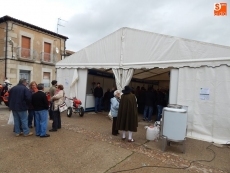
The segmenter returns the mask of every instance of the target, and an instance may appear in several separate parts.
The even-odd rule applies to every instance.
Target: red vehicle
[[[79,113],[79,116],[82,117],[83,117],[84,113],[84,108],[80,105],[82,105],[82,102],[78,99],[76,97],[70,98],[65,97],[68,98],[66,99],[72,100],[73,104],[72,102],[72,106],[68,107],[67,112],[67,116],[70,117],[72,116],[72,113]]]

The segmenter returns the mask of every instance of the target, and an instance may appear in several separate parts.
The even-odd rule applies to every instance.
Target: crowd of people
[[[167,90],[160,89],[156,90],[152,87],[154,86],[149,86],[147,90],[143,87],[137,86],[136,90],[133,88],[131,88],[131,92],[136,96],[138,107],[138,112],[139,114],[143,114],[143,120],[146,121],[152,122],[153,121],[153,116],[155,114],[157,115],[156,119],[154,119],[156,121],[160,121],[163,108],[164,107],[166,107],[168,103],[168,97],[169,91]],[[114,96],[114,92],[117,88],[107,89],[103,96],[103,90],[99,82],[94,90],[95,102],[95,112],[101,112],[103,105],[103,110],[109,112],[110,110],[111,100]],[[100,94],[98,94],[99,92],[100,90]]]
[[[137,99],[138,107],[138,113],[143,114],[143,120],[145,121],[149,121],[149,122],[153,121],[152,116],[153,114],[157,114],[157,118],[154,120],[159,121],[160,121],[163,108],[164,107],[166,107],[168,103],[169,91],[160,89],[156,90],[151,86],[149,86],[147,90],[143,87],[139,88],[141,87],[137,86],[135,93]]]
[[[56,79],[51,82],[52,86],[49,91],[50,95],[50,99],[49,101],[46,94],[44,91],[44,85],[41,83],[37,84],[34,80],[29,85],[26,79],[22,78],[16,86],[12,87],[9,91],[9,100],[8,98],[9,105],[9,109],[12,111],[14,120],[14,131],[16,136],[24,135],[25,136],[30,136],[34,133],[29,130],[35,126],[35,135],[42,138],[51,136],[47,133],[48,121],[48,115],[50,116],[50,120],[53,120],[52,127],[49,131],[54,132],[61,128],[61,120],[60,113],[58,109],[58,106],[63,103],[65,99],[65,95],[63,85],[57,85]]]
[[[100,83],[97,83],[97,87],[94,89],[95,103],[95,112],[101,111],[101,106],[104,105],[104,111],[108,111],[111,116],[113,121],[112,126],[112,135],[118,135],[120,130],[122,130],[122,139],[125,140],[126,138],[126,132],[128,132],[128,141],[133,142],[132,136],[132,132],[136,132],[138,123],[138,113],[143,115],[143,121],[153,122],[153,115],[156,114],[157,116],[155,121],[160,121],[162,114],[163,108],[167,106],[168,100],[168,90],[154,90],[153,86],[149,86],[147,90],[143,87],[140,88],[139,85],[136,89],[126,86],[122,92],[115,88],[109,89],[105,92],[103,97],[103,90],[100,85]]]
[[[50,99],[49,101],[46,94],[44,91],[44,84],[38,84],[33,80],[29,85],[26,79],[20,79],[18,84],[9,90],[9,109],[12,111],[14,119],[14,131],[16,136],[24,135],[25,136],[30,136],[34,134],[29,130],[35,126],[35,135],[41,137],[47,137],[51,136],[47,133],[48,119],[53,120],[52,127],[49,131],[54,132],[61,128],[61,119],[59,107],[65,100],[64,85],[58,85],[56,79],[51,82],[52,86],[49,90]],[[118,136],[120,130],[122,133],[122,140],[125,140],[127,135],[128,142],[133,142],[132,133],[137,131],[138,123],[138,113],[143,114],[143,120],[151,122],[154,113],[157,113],[157,121],[159,121],[161,117],[163,107],[165,107],[167,103],[167,92],[163,92],[160,90],[155,90],[150,86],[146,91],[144,87],[140,88],[139,86],[135,89],[128,86],[125,86],[124,90],[120,91],[115,88],[108,89],[103,96],[103,89],[98,82],[97,86],[94,90],[95,102],[95,112],[101,112],[102,108],[102,101],[104,104],[104,110],[109,111],[113,118],[112,129],[112,135]]]

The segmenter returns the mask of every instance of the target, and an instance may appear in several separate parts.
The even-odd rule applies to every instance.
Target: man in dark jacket
[[[21,80],[20,78],[18,85],[15,86],[9,90],[9,107],[12,111],[14,118],[14,129],[17,137],[21,135],[20,127],[20,123],[21,124],[23,131],[24,136],[28,136],[33,135],[33,133],[29,131],[28,124],[28,118],[27,114],[28,106],[31,101],[32,94],[31,94],[30,90],[26,87],[27,85],[27,80],[22,78]]]
[[[101,103],[103,95],[103,89],[101,87],[99,82],[98,81],[97,86],[94,90],[95,104],[95,112],[96,114],[99,110],[100,113],[101,109]]]
[[[107,92],[105,92],[103,99],[104,107],[104,111],[108,111],[109,113],[110,109],[110,90],[108,87]]]
[[[139,94],[138,99],[137,97],[138,108],[138,112],[141,114],[143,114],[144,110],[145,102],[145,96],[146,88],[145,90],[144,86],[142,86],[140,91]]]
[[[113,99],[114,95],[114,91],[118,89],[114,87],[112,87],[110,93],[110,101],[112,97]]]
[[[161,121],[160,120],[162,116],[162,112],[164,105],[165,107],[164,97],[165,97],[163,92],[159,90],[157,92],[157,101],[156,99],[157,105],[157,121]]]
[[[35,128],[36,132],[36,136],[45,137],[49,137],[50,135],[46,133],[48,121],[48,112],[49,104],[45,93],[43,92],[44,88],[43,84],[38,84],[37,88],[38,90],[38,92],[37,92],[32,95],[32,104],[35,112],[36,126]]]
[[[147,92],[145,92],[145,106],[144,110],[143,119],[145,121],[152,121],[153,108],[155,96],[154,95],[153,88],[151,87],[149,87]]]

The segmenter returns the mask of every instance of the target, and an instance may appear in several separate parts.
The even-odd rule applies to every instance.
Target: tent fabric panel
[[[193,60],[211,58],[226,57],[230,57],[230,50],[228,47],[207,43],[190,40],[169,36],[149,32],[145,32],[140,30],[136,30],[128,28],[124,28],[125,32],[124,39],[125,43],[124,56],[124,64],[127,63],[134,62],[138,63],[159,61],[178,60]]]
[[[94,69],[92,68],[99,69],[108,69],[112,68],[119,69],[119,68],[126,69],[131,69],[129,68],[138,69],[143,69],[162,68],[176,68],[189,67],[193,67],[195,68],[204,66],[211,67],[217,67],[221,65],[225,65],[230,66],[230,57],[228,58],[222,58],[221,60],[213,59],[198,61],[187,61],[181,60],[183,61],[170,61],[160,62],[156,62],[136,63],[132,63],[124,64],[121,66],[119,66],[119,63],[77,63],[71,62],[59,64],[56,64],[56,68],[71,68],[90,69]]]
[[[130,85],[129,84],[133,76],[133,71],[135,70],[131,69],[126,70],[122,69],[112,69],[112,70],[114,74],[116,83],[117,89],[121,91],[121,90],[125,88],[126,85]]]
[[[79,51],[60,61],[55,65],[58,67],[70,65],[77,65],[82,66],[80,65],[86,66],[87,69],[88,64],[97,64],[101,66],[99,67],[103,67],[104,64],[116,65],[118,66],[120,61],[121,39],[122,30],[117,31],[85,48]]]
[[[62,84],[64,88],[65,96],[70,97],[71,97],[70,88],[73,78],[74,72],[75,69],[57,69],[57,79],[58,83]],[[68,106],[71,106],[71,101],[70,103],[68,99],[67,98],[66,102]]]
[[[77,96],[78,92],[77,83],[79,78],[78,74],[78,70],[76,69],[74,69],[74,71],[72,81],[70,85],[70,96],[71,98],[75,97],[78,98],[78,94]]]
[[[217,67],[221,65],[226,65],[230,66],[230,57],[228,58],[223,58],[219,60],[215,59],[206,59],[198,61],[188,60],[189,61],[184,60],[176,61],[159,61],[151,62],[129,63],[123,64],[122,68],[125,69],[133,68],[136,69],[149,69],[158,67],[159,68],[167,68],[171,67],[174,68],[191,67],[200,67],[204,66],[213,67]]]
[[[144,31],[128,28],[122,28],[92,44],[89,46],[60,61],[56,64],[56,68],[105,68],[105,69],[112,68],[117,68],[127,69],[131,68],[138,69],[144,68],[145,69],[149,69],[157,67],[164,68],[172,67],[177,68],[188,66],[193,67],[208,66],[215,67],[223,64],[230,65],[230,49],[229,47],[180,38]]]
[[[230,67],[224,65],[214,68],[210,67],[192,68],[187,67],[181,68],[179,70],[178,98],[177,103],[179,104],[188,106],[188,127],[187,136],[193,138],[201,140],[223,144],[230,140],[230,131],[229,127],[230,121],[230,117],[228,116],[230,113],[229,103],[230,101],[230,83],[229,79],[230,73]],[[210,91],[208,100],[201,100],[200,95],[201,88],[206,88]]]

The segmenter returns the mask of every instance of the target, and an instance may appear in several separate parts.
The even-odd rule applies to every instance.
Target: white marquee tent
[[[230,139],[230,109],[229,105],[230,101],[230,47],[179,38],[128,28],[122,28],[70,56],[56,64],[58,81],[64,83],[65,88],[67,95],[74,95],[81,98],[85,106],[86,96],[85,92],[87,77],[87,69],[112,69],[116,82],[118,88],[122,88],[129,83],[132,77],[154,79],[154,75],[159,75],[166,70],[163,69],[171,70],[170,81],[170,103],[184,105],[188,106],[188,126],[187,137],[218,143],[226,144]]]

